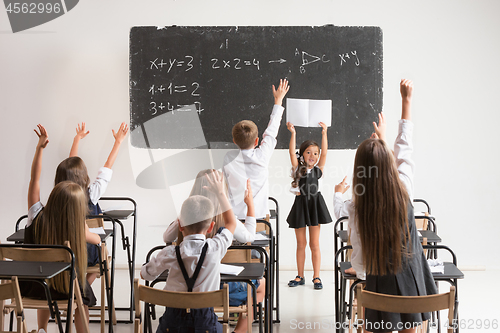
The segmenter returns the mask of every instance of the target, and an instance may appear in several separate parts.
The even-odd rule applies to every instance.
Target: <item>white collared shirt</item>
[[[246,188],[247,179],[251,179],[251,185],[254,198],[255,210],[255,218],[260,219],[264,218],[269,214],[268,199],[269,195],[268,168],[269,163],[277,142],[277,136],[284,109],[281,105],[274,105],[270,118],[270,121],[264,133],[260,146],[254,149],[234,150],[227,153],[224,159],[223,166],[223,171],[227,180],[229,197],[233,210],[238,219],[245,219],[247,207],[243,200]]]
[[[180,253],[189,277],[193,275],[199,260],[204,244],[208,243],[207,253],[198,277],[192,291],[197,292],[214,291],[220,289],[220,262],[226,253],[228,247],[232,244],[233,235],[226,228],[221,233],[216,235],[212,238],[206,239],[205,235],[201,234],[195,234],[186,236],[180,246]],[[163,272],[168,269],[169,273],[164,290],[185,292],[188,291],[187,286],[176,257],[175,246],[167,246],[154,257],[145,265],[141,268],[141,276],[146,280],[152,281]]]

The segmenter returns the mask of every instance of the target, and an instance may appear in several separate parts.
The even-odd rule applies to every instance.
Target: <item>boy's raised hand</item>
[[[78,139],[82,139],[86,137],[89,133],[89,131],[84,131],[86,130],[86,126],[85,122],[82,122],[81,125],[79,123],[76,129],[76,136]]]
[[[386,140],[386,122],[385,117],[383,111],[378,114],[379,119],[379,123],[373,122],[374,129],[374,133],[372,134],[371,138],[380,139],[384,141]]]
[[[282,101],[289,89],[288,80],[284,79],[280,79],[280,84],[278,88],[276,89],[274,85],[272,86],[274,99],[275,99],[275,104],[280,106],[282,105]]]
[[[291,122],[287,122],[287,129],[292,133],[296,133],[294,126]]]
[[[122,142],[126,135],[128,131],[128,125],[124,122],[122,123],[121,123],[120,127],[116,133],[113,129],[112,132],[116,142],[117,140],[120,144]]]
[[[39,139],[39,141],[36,147],[45,148],[49,142],[48,138],[48,134],[45,128],[40,124],[38,124],[37,127],[39,131],[38,132],[35,128],[34,130],[37,135]]]

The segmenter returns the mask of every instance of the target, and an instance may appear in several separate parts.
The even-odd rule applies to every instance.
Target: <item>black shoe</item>
[[[303,285],[305,284],[304,277],[301,277],[297,275],[297,276],[295,277],[300,279],[300,281],[296,281],[295,279],[289,281],[288,286],[291,287],[295,287],[299,285]]]
[[[312,280],[312,281],[314,284],[314,289],[317,290],[323,289],[323,285],[320,278],[318,277],[317,277]],[[319,281],[320,282],[315,282],[315,281]]]

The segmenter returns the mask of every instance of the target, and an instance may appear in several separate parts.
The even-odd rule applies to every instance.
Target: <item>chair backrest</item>
[[[222,258],[221,262],[224,263],[249,263],[252,261],[251,254],[251,250],[249,249],[228,249],[225,256]]]
[[[175,292],[157,289],[138,284],[139,280],[135,278],[134,283],[135,309],[136,330],[141,320],[141,312],[140,301],[152,304],[175,308],[186,309],[190,309],[212,307],[223,307],[223,322],[227,324],[229,316],[229,294],[227,285],[224,285],[222,289],[216,291],[206,292]]]
[[[399,313],[420,313],[431,312],[448,309],[448,332],[452,333],[453,329],[453,324],[455,297],[455,287],[451,285],[449,293],[424,296],[400,296],[381,294],[363,290],[361,285],[357,285],[358,318],[363,324],[364,312],[362,307],[380,311]],[[358,325],[358,332],[361,332],[362,325]]]
[[[103,218],[92,218],[90,219],[86,219],[86,224],[87,224],[89,228],[95,228],[104,227],[104,222]]]
[[[62,246],[46,245],[16,245],[18,246],[3,247],[5,246],[0,247],[0,259],[2,260],[9,259],[19,261],[27,261],[50,262],[72,262],[72,251],[67,247]]]
[[[427,230],[428,226],[428,218],[416,218],[415,220],[416,228],[419,230]],[[424,216],[428,216],[427,217],[430,215],[426,212],[424,212]]]
[[[26,323],[24,319],[24,310],[18,282],[18,277],[12,277],[10,282],[0,284],[0,299],[2,302],[2,309],[3,307],[3,301],[6,300],[11,299],[15,300],[16,305],[15,310],[17,318],[17,333],[23,333],[27,332],[27,328]],[[3,317],[3,311],[0,315]],[[3,331],[3,325],[1,329]],[[2,326],[3,322],[2,320]]]

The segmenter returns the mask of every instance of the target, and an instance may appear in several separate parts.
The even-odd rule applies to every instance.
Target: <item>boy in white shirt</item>
[[[180,223],[179,229],[183,234],[185,240],[178,246],[167,246],[155,257],[141,269],[141,277],[150,281],[155,279],[168,268],[169,274],[164,290],[186,292],[199,292],[214,291],[220,289],[220,263],[232,241],[234,231],[236,227],[236,220],[228,200],[225,195],[223,187],[222,176],[213,172],[210,178],[207,174],[209,189],[217,195],[222,208],[225,227],[220,234],[216,235],[212,238],[207,239],[206,234],[210,232],[214,226],[213,218],[214,214],[212,202],[207,198],[199,195],[191,196],[183,202],[179,219]],[[164,333],[169,329],[174,331],[188,328],[201,329],[211,332],[222,332],[222,328],[212,308],[192,309],[187,313],[185,309],[167,308],[159,321],[157,333]]]
[[[267,129],[265,130],[261,144],[259,147],[258,129],[255,123],[249,120],[245,120],[241,121],[234,126],[232,130],[233,141],[239,148],[239,150],[234,150],[227,153],[224,159],[223,166],[223,171],[228,183],[228,189],[231,205],[238,219],[245,219],[246,215],[246,206],[243,199],[246,187],[247,178],[251,180],[251,186],[253,191],[256,217],[258,219],[264,219],[269,212],[268,203],[268,192],[269,187],[268,180],[268,166],[273,152],[277,143],[276,139],[284,109],[282,106],[283,99],[289,89],[288,82],[286,79],[282,79],[278,88],[273,87],[273,93],[275,102]]]

